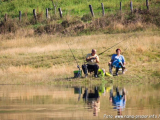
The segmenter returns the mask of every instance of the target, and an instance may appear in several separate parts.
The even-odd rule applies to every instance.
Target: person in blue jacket
[[[119,49],[116,49],[116,54],[113,54],[111,58],[111,61],[108,63],[109,67],[109,71],[113,76],[112,69],[114,66],[116,69],[116,77],[118,74],[119,68],[122,68],[122,74],[124,74],[125,66],[124,67],[125,63],[125,59],[123,55],[121,55],[121,49],[117,48]]]

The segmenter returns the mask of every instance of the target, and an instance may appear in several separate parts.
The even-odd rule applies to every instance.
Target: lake
[[[120,118],[131,119],[156,119],[160,119],[160,84],[150,85],[142,85],[138,86],[134,85],[127,86],[115,86],[111,84],[101,84],[103,85],[91,86],[93,85],[85,86],[65,86],[39,85],[35,86],[35,85],[31,86],[27,85],[0,85],[0,120],[83,120],[104,119],[116,119]]]

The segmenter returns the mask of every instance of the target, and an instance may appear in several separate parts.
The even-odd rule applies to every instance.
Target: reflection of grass
[[[160,83],[159,83],[155,85],[152,86],[156,89],[160,89]]]
[[[53,98],[50,94],[50,96],[48,95],[44,96],[40,96],[36,95],[38,96],[33,96],[33,98],[27,99],[17,99],[13,100],[7,99],[9,100],[2,101],[3,105],[8,104],[27,104],[25,105],[29,104],[28,105],[32,104],[36,105],[37,104],[58,104],[56,105],[61,104],[75,104],[78,102],[73,98],[64,98],[66,97],[62,98],[64,97],[60,98]]]
[[[139,86],[134,86],[130,88],[127,95],[127,101],[129,105],[128,105],[130,108],[135,107],[136,104],[136,108],[139,109],[143,110],[147,108],[158,108],[158,101],[160,98],[159,93],[158,95],[158,90],[155,89],[155,87],[147,86],[143,86],[137,87]],[[137,99],[132,99],[135,98]]]

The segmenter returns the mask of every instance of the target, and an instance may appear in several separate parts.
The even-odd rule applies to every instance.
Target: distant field
[[[131,0],[53,0],[53,3],[57,6],[56,10],[58,15],[58,9],[60,6],[63,12],[63,15],[68,15],[66,14],[77,16],[84,16],[82,15],[90,13],[88,5],[90,4],[92,5],[96,16],[101,16],[102,13],[101,3],[103,3],[106,12],[110,12],[112,13],[119,10],[120,2],[122,2],[122,10],[129,11],[130,9],[130,5],[129,7],[130,1]],[[22,11],[23,16],[28,15],[26,16],[31,17],[33,12],[33,9],[36,9],[38,13],[42,13],[45,18],[45,9],[48,8],[50,9],[49,13],[51,14],[49,15],[53,15],[55,11],[52,3],[52,0],[0,0],[0,18],[3,19],[4,15],[4,14],[8,14],[10,17],[14,18],[18,17],[19,11]],[[136,9],[146,9],[146,0],[133,0],[133,8]],[[153,1],[149,1],[150,8],[159,8],[160,4],[160,0],[151,0]]]

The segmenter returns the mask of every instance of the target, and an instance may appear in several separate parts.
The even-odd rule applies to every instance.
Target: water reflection
[[[112,104],[113,104],[114,108],[112,109],[117,109],[117,115],[122,115],[122,111],[124,110],[127,98],[126,100],[126,90],[124,88],[120,89],[117,87],[115,89],[115,95],[113,95],[114,90],[113,92],[114,89],[112,88],[110,91],[110,95],[109,99]]]
[[[100,96],[98,90],[97,86],[96,88],[95,86],[94,90],[90,90],[88,93],[88,88],[85,88],[83,96],[83,99],[87,105],[88,105],[89,109],[93,109],[93,116],[97,116],[99,111],[100,111]]]
[[[106,92],[110,93],[109,94],[109,100],[112,104],[113,105],[113,109],[116,109],[117,111],[117,115],[122,115],[122,111],[124,110],[126,103],[126,92],[125,88],[120,89],[117,87],[105,87],[105,85],[102,85],[98,87],[97,86],[93,88],[90,88],[90,90],[87,88],[85,88],[83,95],[83,100],[86,104],[88,109],[93,109],[93,116],[98,116],[98,114],[100,111],[100,100],[101,96],[105,96]],[[79,90],[80,92],[80,87]]]
[[[104,119],[104,115],[112,115],[113,117],[118,114],[119,115],[159,115],[160,111],[160,103],[159,84],[151,86],[120,86],[116,87],[108,84],[104,84],[96,86],[4,86],[0,85],[0,120],[10,120],[8,119],[17,120],[48,120],[57,119],[55,120],[61,119],[66,120],[64,119],[71,120],[80,119],[82,120]]]
[[[75,94],[79,94],[78,99],[79,102],[81,97],[82,92],[82,88],[80,87],[74,87],[74,92]]]

